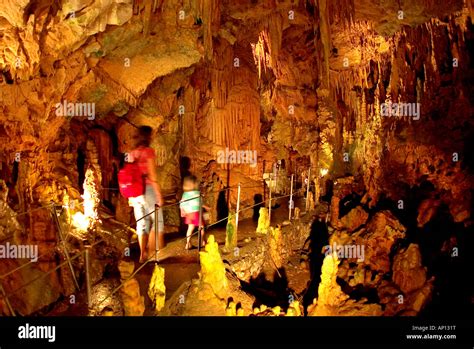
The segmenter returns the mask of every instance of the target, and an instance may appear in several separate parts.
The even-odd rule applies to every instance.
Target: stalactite
[[[209,68],[211,77],[211,92],[213,97],[211,101],[209,111],[203,119],[204,125],[205,134],[214,144],[234,150],[242,150],[243,144],[251,150],[258,150],[260,135],[260,109],[257,88],[257,78],[250,68],[244,65],[234,66],[234,52],[231,46],[227,44],[216,46],[214,54],[217,58],[213,66]]]
[[[329,85],[329,76],[330,72],[329,65],[329,59],[331,43],[331,39],[329,23],[329,16],[327,10],[328,5],[326,0],[318,0],[319,15],[320,23],[321,43],[323,47],[323,57],[324,63],[322,64],[323,70],[321,73],[322,82],[323,86],[327,88]]]
[[[145,7],[143,23],[143,33],[146,37],[149,33],[150,29],[150,25],[152,13],[153,9],[152,10],[153,5],[151,1],[151,0],[145,2]]]
[[[100,69],[93,69],[94,73],[100,80],[104,84],[108,86],[112,86],[115,93],[117,93],[119,99],[126,101],[130,106],[137,107],[139,103],[139,98],[135,96],[132,92],[117,82],[105,72]]]
[[[273,69],[277,69],[278,59],[281,47],[282,42],[283,28],[283,21],[281,15],[278,13],[273,13],[269,18],[268,25],[267,23],[269,35],[269,45],[271,61],[270,65]]]
[[[212,34],[213,30],[218,31],[218,25],[220,21],[220,17],[219,0],[200,0],[200,11],[202,19],[204,26],[204,44],[206,55],[206,59],[211,60],[213,52],[213,39]]]
[[[268,47],[269,43],[267,30],[264,30],[259,33],[258,40],[256,43],[251,43],[252,52],[254,60],[255,66],[256,64],[259,80],[262,75],[262,71],[266,72],[267,68],[270,66],[271,58],[269,53],[269,49]]]
[[[332,25],[336,25],[340,24],[344,29],[348,29],[354,22],[355,8],[354,0],[340,0],[336,2],[328,1],[328,13],[331,26]]]
[[[364,55],[358,65],[348,69],[334,70],[330,71],[330,84],[331,98],[337,101],[343,101],[347,108],[346,116],[354,119],[356,123],[350,124],[344,117],[343,126],[343,145],[345,149],[354,148],[354,161],[362,166],[364,182],[374,205],[383,179],[381,169],[387,149],[393,149],[393,141],[396,131],[397,120],[385,118],[380,113],[381,103],[410,103],[414,102],[429,106],[428,99],[439,95],[435,86],[440,86],[439,73],[446,60],[445,52],[453,52],[452,56],[460,60],[469,58],[459,57],[460,47],[465,46],[462,33],[466,21],[458,19],[461,14],[455,14],[445,23],[434,18],[415,28],[404,28],[385,41],[386,49],[377,53],[374,49],[373,35],[365,35],[364,42],[367,48],[364,47]],[[414,119],[408,118],[405,122],[412,127],[417,127]],[[451,78],[455,82],[459,69],[452,69]],[[352,135],[362,135],[357,144],[353,144]],[[354,85],[362,91],[361,95],[354,93]],[[367,90],[373,90],[373,98],[368,98]],[[430,106],[423,108],[423,113],[429,113]],[[371,66],[370,60],[376,63],[375,67]],[[420,45],[426,48],[419,51]],[[367,27],[368,33],[372,29]],[[365,159],[372,159],[368,163]]]

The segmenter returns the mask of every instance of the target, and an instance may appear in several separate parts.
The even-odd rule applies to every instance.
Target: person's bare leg
[[[152,231],[151,229],[148,240],[148,255],[151,256],[155,254],[156,252],[156,246],[155,235],[156,235],[154,230],[152,227]]]
[[[156,250],[158,247],[158,253],[165,247],[164,238],[164,232],[162,231],[158,231],[158,245],[156,245],[155,222],[153,222],[149,236],[148,247],[148,255],[151,256],[156,254]],[[160,208],[159,217],[158,229],[163,229],[162,216],[161,210]]]
[[[165,235],[163,231],[159,231],[158,234],[158,245],[160,250],[164,248],[165,248]]]
[[[138,238],[140,249],[140,253],[141,251],[140,258],[140,263],[144,262],[148,257],[147,250],[148,234],[143,234]]]
[[[204,247],[206,245],[205,238],[205,231],[203,227],[201,227],[201,247]]]
[[[188,227],[186,237],[187,235],[187,241],[185,249],[189,250],[191,247],[191,239],[192,233],[194,229],[195,226],[193,224],[189,224]]]

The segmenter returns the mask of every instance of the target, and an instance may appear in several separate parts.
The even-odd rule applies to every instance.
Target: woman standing
[[[158,224],[158,238],[160,243],[160,248],[164,247],[162,242],[164,227],[162,209],[160,208],[158,212],[158,222],[154,222],[155,215],[151,213],[155,210],[155,203],[162,207],[163,201],[160,187],[157,181],[157,177],[155,165],[155,151],[150,147],[152,136],[152,128],[148,126],[141,126],[138,130],[138,136],[135,149],[130,153],[131,161],[136,161],[145,180],[145,190],[144,195],[129,199],[130,204],[134,209],[134,213],[137,224],[136,230],[140,247],[140,261],[141,263],[147,260],[148,256],[153,254],[155,250],[156,239],[154,227],[154,224]],[[151,214],[142,219],[146,214]]]

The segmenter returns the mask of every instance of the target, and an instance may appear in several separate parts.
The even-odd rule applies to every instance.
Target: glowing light
[[[267,69],[267,67],[271,67],[271,57],[269,52],[269,48],[268,41],[269,43],[268,34],[263,30],[259,35],[259,39],[257,43],[251,44],[252,50],[253,55],[255,63],[258,69],[259,78],[261,78],[262,68],[265,72]]]
[[[76,212],[72,217],[72,222],[74,226],[80,230],[84,231],[88,231],[87,230],[89,226],[89,219],[81,212]]]
[[[328,169],[324,169],[324,168],[320,170],[320,173],[321,177],[325,177],[323,176],[327,175],[328,171]]]
[[[88,228],[92,228],[97,222],[100,222],[99,217],[98,211],[98,207],[100,203],[98,187],[97,181],[93,169],[90,167],[86,170],[85,179],[83,186],[84,188],[84,194],[81,196],[84,200],[83,206],[84,208],[84,215],[88,222]]]

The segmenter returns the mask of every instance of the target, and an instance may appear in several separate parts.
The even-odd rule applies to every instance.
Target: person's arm
[[[163,206],[163,199],[160,186],[157,180],[156,167],[155,169],[154,159],[152,158],[148,158],[147,162],[148,178],[151,182],[151,183],[156,195],[157,204],[161,207]]]

